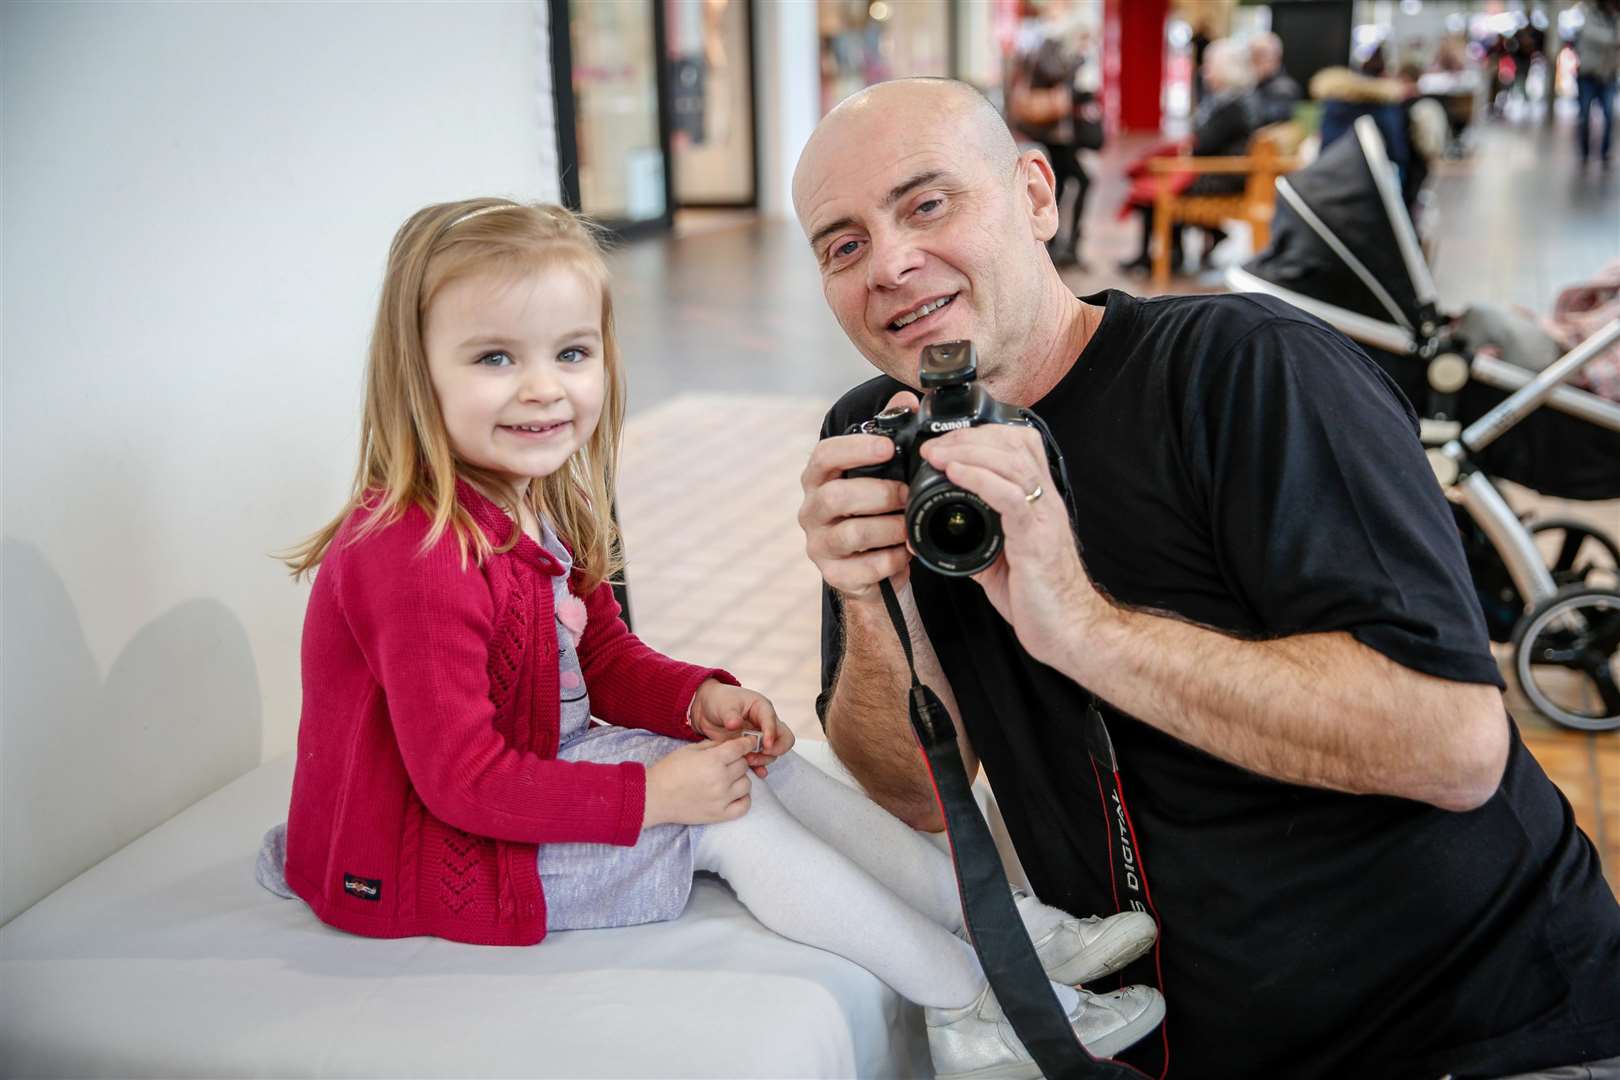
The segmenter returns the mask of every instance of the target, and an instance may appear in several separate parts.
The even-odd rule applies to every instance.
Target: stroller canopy
[[[1378,345],[1413,348],[1424,339],[1425,306],[1431,320],[1436,291],[1399,192],[1399,182],[1375,124],[1365,117],[1356,123],[1353,136],[1334,140],[1312,164],[1277,181],[1278,194],[1269,247],[1241,269],[1266,284],[1380,324]],[[1323,315],[1337,325],[1357,321]]]
[[[1232,289],[1270,294],[1314,315],[1360,342],[1407,396],[1430,416],[1438,415],[1426,369],[1434,352],[1454,345],[1436,310],[1436,291],[1375,122],[1365,115],[1354,123],[1354,136],[1335,139],[1310,166],[1279,179],[1270,247],[1227,276]],[[1561,411],[1556,397],[1551,408],[1537,409],[1474,458],[1488,472],[1554,496],[1582,500],[1620,498],[1620,438],[1612,422],[1589,423]],[[1507,397],[1508,391],[1484,381],[1477,369],[1445,410],[1449,419],[1471,424]]]

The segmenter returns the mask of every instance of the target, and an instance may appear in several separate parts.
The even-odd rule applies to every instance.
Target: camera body
[[[1004,538],[999,515],[975,494],[953,484],[919,455],[928,440],[954,430],[986,424],[1030,425],[1024,410],[997,401],[976,382],[977,358],[972,342],[963,340],[926,345],[921,352],[919,380],[924,393],[917,411],[894,408],[849,428],[848,433],[878,434],[895,442],[895,455],[884,463],[846,470],[845,477],[872,477],[899,481],[910,486],[905,515],[908,543],[915,557],[927,567],[945,576],[969,576],[988,568],[1001,553]]]

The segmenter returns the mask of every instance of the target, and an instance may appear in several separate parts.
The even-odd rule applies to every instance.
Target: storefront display
[[[632,223],[664,219],[668,213],[664,147],[659,116],[659,68],[653,4],[647,3],[602,3],[595,0],[567,0],[567,17],[571,67],[568,77],[572,93],[579,208],[598,220]]]
[[[755,199],[754,90],[751,66],[751,21],[749,0],[664,0],[671,123],[671,151],[676,201],[681,206],[753,205]]]

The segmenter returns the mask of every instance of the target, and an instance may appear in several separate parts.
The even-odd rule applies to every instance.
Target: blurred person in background
[[[1464,155],[1463,134],[1472,120],[1480,83],[1479,72],[1469,61],[1467,40],[1462,34],[1451,34],[1440,40],[1428,69],[1419,80],[1421,90],[1441,103],[1448,120],[1449,141],[1446,152],[1449,156],[1460,157]]]
[[[1069,187],[1076,188],[1066,241],[1061,227],[1047,247],[1057,265],[1085,266],[1080,254],[1084,209],[1092,179],[1079,158],[1081,149],[1101,149],[1102,130],[1093,95],[1078,89],[1085,57],[1079,50],[1069,48],[1061,36],[1045,36],[1034,49],[1018,61],[1008,95],[1008,118],[1020,134],[1043,147],[1055,175],[1059,208]]]
[[[1310,79],[1311,97],[1321,103],[1319,138],[1323,149],[1350,133],[1356,120],[1365,114],[1372,117],[1377,125],[1387,153],[1400,178],[1403,201],[1415,220],[1418,198],[1433,161],[1444,154],[1450,133],[1445,107],[1434,99],[1417,95],[1421,69],[1406,61],[1396,77],[1371,77],[1344,67],[1323,69]]]
[[[1295,107],[1303,96],[1301,87],[1283,68],[1283,42],[1276,33],[1266,32],[1253,37],[1249,43],[1249,57],[1255,80],[1256,123],[1261,125],[1292,120]]]
[[[1505,39],[1506,48],[1513,65],[1512,77],[1508,89],[1509,98],[1524,101],[1528,99],[1527,80],[1530,69],[1539,52],[1535,37],[1529,25],[1520,27]]]
[[[1359,69],[1361,74],[1375,78],[1384,76],[1388,66],[1388,59],[1384,43],[1379,42],[1361,63]]]
[[[1255,113],[1254,74],[1246,47],[1227,37],[1210,44],[1201,70],[1206,92],[1194,113],[1191,152],[1194,156],[1228,156],[1245,154],[1251,134],[1258,126]],[[1126,273],[1146,273],[1151,267],[1154,203],[1160,183],[1170,183],[1177,194],[1216,195],[1241,193],[1247,179],[1240,174],[1181,174],[1167,178],[1146,174],[1145,159],[1134,164],[1128,172],[1134,181],[1124,209],[1136,208],[1142,220],[1142,240],[1140,254],[1119,266]],[[1171,269],[1179,271],[1183,262],[1181,225],[1172,229]],[[1217,228],[1206,237],[1205,259],[1227,234]],[[1162,156],[1162,149],[1150,153],[1147,157]]]
[[[1442,38],[1437,47],[1431,67],[1433,72],[1454,75],[1462,75],[1468,72],[1468,53],[1466,40],[1458,33]]]
[[[1509,36],[1498,33],[1488,36],[1483,43],[1484,64],[1488,81],[1487,94],[1487,110],[1492,117],[1500,117],[1502,113],[1502,102],[1504,93],[1510,84],[1514,61],[1511,54],[1513,48]]]
[[[1593,0],[1583,5],[1585,21],[1573,40],[1578,67],[1577,83],[1578,103],[1576,138],[1583,169],[1591,159],[1590,126],[1592,108],[1595,103],[1602,121],[1602,136],[1599,152],[1601,166],[1605,171],[1612,167],[1613,107],[1617,76],[1620,72],[1620,0]]]
[[[1214,39],[1210,35],[1207,23],[1200,19],[1194,26],[1190,43],[1193,65],[1193,106],[1203,101],[1207,91],[1202,73],[1204,60],[1207,49]]]
[[[1072,217],[1067,246],[1062,243],[1062,229],[1047,246],[1057,264],[1076,262],[1082,205],[1091,179],[1079,163],[1074,131],[1074,104],[1073,81],[1079,64],[1058,36],[1046,35],[1029,51],[1017,60],[1008,96],[1008,118],[1023,138],[1041,145],[1054,171],[1060,206],[1064,192],[1071,186],[1077,186],[1076,212]]]

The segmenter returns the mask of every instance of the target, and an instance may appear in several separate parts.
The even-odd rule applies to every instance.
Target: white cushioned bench
[[[700,878],[686,912],[675,922],[622,929],[558,933],[530,949],[468,946],[430,938],[371,940],[326,928],[298,901],[279,899],[254,882],[254,858],[264,830],[285,817],[293,768],[290,754],[243,776],[94,866],[0,928],[0,1074],[7,1076],[443,1076],[782,1077],[927,1076],[928,1059],[920,1012],[859,966],[839,957],[785,940],[762,927],[717,879]],[[842,772],[825,744],[804,739],[800,752],[835,775]]]

